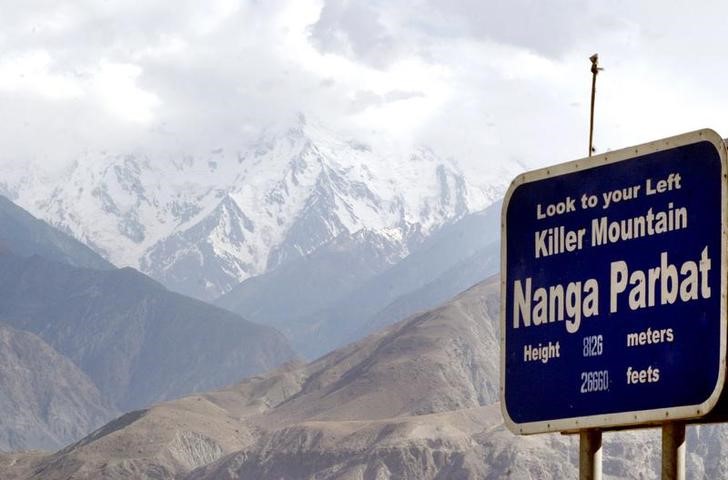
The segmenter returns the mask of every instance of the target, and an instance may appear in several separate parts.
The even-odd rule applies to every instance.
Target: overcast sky
[[[708,126],[728,137],[726,65],[728,2],[667,1],[471,0],[262,0],[152,1],[105,0],[68,2],[0,0],[0,160],[62,162],[86,149],[196,151],[243,144],[265,127],[301,112],[333,128],[368,141],[425,143],[442,155],[455,157],[476,179],[504,165],[541,166],[586,156],[587,148],[591,53],[599,52],[604,71],[598,75],[595,142],[600,152]]]

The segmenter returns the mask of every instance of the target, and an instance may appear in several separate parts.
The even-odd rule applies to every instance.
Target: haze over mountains
[[[21,256],[39,255],[43,257],[77,267],[104,270],[115,268],[87,246],[77,241],[36,218],[4,197],[0,195],[0,247],[1,251],[10,251]]]
[[[341,237],[308,256],[244,282],[215,302],[254,321],[270,324],[287,333],[300,353],[315,357],[410,315],[434,307],[497,271],[499,267],[499,236],[500,201],[483,211],[470,214],[446,225],[426,239],[411,254],[394,265],[390,265],[381,255],[381,251],[371,247],[372,241],[362,235]]]
[[[0,187],[13,201],[88,245],[117,266],[134,266],[173,290],[208,301],[230,291],[237,283],[314,253],[320,248],[337,248],[329,244],[360,243],[381,265],[392,265],[415,249],[427,236],[447,224],[492,203],[507,184],[502,179],[482,188],[470,185],[452,161],[440,158],[427,148],[416,148],[404,157],[377,151],[367,145],[341,136],[301,116],[288,127],[267,132],[253,144],[231,151],[213,147],[203,155],[151,155],[144,153],[85,153],[63,173],[47,177],[20,169],[0,181]]]
[[[21,170],[3,176],[1,189],[67,233],[52,228],[4,198],[0,198],[0,276],[0,321],[8,328],[33,335],[90,381],[108,407],[105,416],[198,391],[217,387],[290,360],[295,355],[278,332],[249,323],[237,315],[178,295],[130,268],[115,269],[111,263],[138,265],[173,288],[205,299],[234,288],[219,305],[285,331],[299,352],[313,358],[410,314],[431,307],[496,270],[498,229],[487,229],[498,209],[476,212],[495,198],[502,186],[472,187],[451,161],[441,159],[425,148],[416,149],[405,159],[390,157],[300,117],[291,127],[266,133],[253,147],[230,153],[217,148],[206,155],[153,159],[145,155],[84,154],[60,176]],[[74,435],[59,440],[16,442],[11,448],[58,446]],[[473,267],[469,261],[475,254],[488,260]],[[248,276],[250,283],[236,284]]]
[[[267,370],[293,358],[294,354],[283,336],[271,328],[254,324],[222,309],[170,292],[153,280],[132,269],[116,269],[88,248],[31,216],[0,196],[0,357],[3,361],[0,371],[3,388],[0,394],[0,449],[39,448],[57,448],[81,436],[122,411],[192,392],[226,385],[250,374]]]
[[[233,382],[244,376],[270,368],[294,357],[283,336],[270,328],[254,324],[226,311],[168,291],[151,279],[129,268],[109,271],[84,270],[48,261],[40,257],[21,258],[9,255],[0,255],[0,317],[7,325],[35,333],[81,368],[96,384],[106,397],[124,411],[194,391],[207,389]]]

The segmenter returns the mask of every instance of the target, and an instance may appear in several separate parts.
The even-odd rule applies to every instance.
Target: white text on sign
[[[609,309],[610,313],[616,313],[620,307],[620,300],[626,295],[628,309],[637,310],[656,306],[711,298],[712,293],[708,275],[713,266],[707,245],[702,251],[698,260],[688,260],[678,266],[669,262],[668,252],[661,252],[659,265],[643,270],[630,268],[624,260],[610,262]],[[532,278],[528,277],[524,280],[514,280],[513,328],[547,325],[556,322],[564,322],[567,332],[576,333],[580,328],[582,319],[599,316],[599,282],[595,279],[590,279],[539,287],[534,290]]]

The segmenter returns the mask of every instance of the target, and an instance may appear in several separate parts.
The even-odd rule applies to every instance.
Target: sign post
[[[506,195],[502,211],[501,292],[501,403],[506,425],[516,434],[567,431],[582,432],[583,448],[598,454],[594,434],[603,429],[696,420],[713,411],[723,391],[726,372],[726,258],[728,229],[726,148],[720,136],[712,130],[703,130],[526,173],[515,179]],[[667,423],[670,429],[681,423]]]
[[[596,429],[586,429],[580,431],[580,435],[579,444],[580,448],[579,455],[579,476],[580,480],[601,480],[602,476],[602,434],[600,430]]]
[[[686,441],[685,440],[685,424],[682,422],[666,422],[662,428],[662,467],[661,478],[664,480],[685,480]]]

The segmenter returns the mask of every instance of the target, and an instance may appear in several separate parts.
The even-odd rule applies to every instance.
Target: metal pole
[[[593,150],[593,132],[594,120],[595,98],[595,94],[596,80],[598,72],[603,69],[598,67],[598,54],[595,54],[590,57],[591,64],[592,80],[590,114],[589,141],[589,147],[588,156],[592,156]]]
[[[602,480],[602,434],[600,430],[596,429],[580,430],[579,472],[579,480]],[[598,54],[594,54],[590,58],[591,63],[592,81],[590,115],[589,138],[589,147],[588,156],[591,157],[593,152],[593,136],[594,116],[595,94],[596,78],[599,70],[598,63]]]
[[[662,480],[685,480],[686,443],[685,436],[685,422],[669,422],[662,425]]]
[[[596,429],[580,430],[579,480],[602,480],[602,434],[600,430]]]

